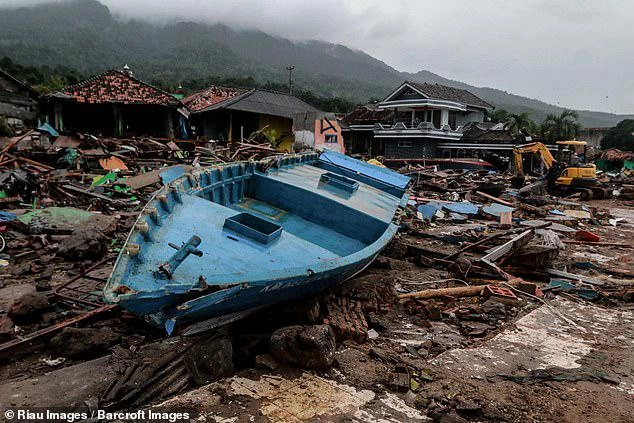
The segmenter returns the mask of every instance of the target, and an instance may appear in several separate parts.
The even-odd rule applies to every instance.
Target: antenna
[[[287,66],[286,69],[287,70],[289,71],[289,83],[288,81],[289,88],[289,94],[293,95],[292,94],[293,90],[293,86],[292,73],[295,68],[294,64],[290,66]]]

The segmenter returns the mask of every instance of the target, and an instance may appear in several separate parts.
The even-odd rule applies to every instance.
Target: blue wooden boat
[[[410,178],[387,169],[368,164],[334,152],[295,155],[255,162],[239,162],[179,175],[163,175],[168,181],[146,205],[130,233],[104,289],[105,299],[147,319],[151,323],[162,326],[170,333],[179,324],[273,304],[316,293],[334,284],[347,280],[365,268],[391,240],[398,228],[393,221],[398,208],[405,205],[407,197],[404,193]]]

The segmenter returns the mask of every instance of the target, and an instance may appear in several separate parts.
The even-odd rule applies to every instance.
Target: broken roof
[[[107,103],[161,105],[175,105],[179,102],[170,94],[149,84],[137,79],[130,75],[117,70],[110,70],[73,85],[68,86],[48,96],[65,99],[82,103],[102,104]]]
[[[493,125],[489,123],[469,123],[464,127],[462,139],[463,142],[491,142],[514,143],[514,138],[510,131],[504,128],[503,125]]]
[[[288,94],[281,93],[256,89],[252,89],[232,96],[204,107],[196,110],[192,110],[192,113],[200,113],[220,109],[241,111],[282,117],[292,119],[297,113],[310,112],[318,112],[320,110],[298,98]]]
[[[405,81],[400,87],[387,97],[384,101],[388,101],[388,99],[401,90],[402,87],[407,85],[422,95],[430,99],[443,100],[461,103],[465,105],[488,109],[494,109],[492,105],[481,99],[472,93],[466,90],[438,84],[433,84],[410,81]]]
[[[39,92],[32,87],[26,83],[18,79],[5,71],[1,68],[0,69],[0,76],[2,76],[11,81],[22,88],[30,93],[33,97],[37,97],[39,96]]]
[[[216,86],[212,86],[204,90],[185,97],[181,102],[192,112],[198,112],[208,107],[242,94],[246,93],[248,89],[231,88]]]
[[[389,122],[393,119],[394,111],[391,109],[380,109],[374,104],[367,105],[362,105],[358,106],[352,111],[344,116],[343,121],[349,125],[355,125],[372,124],[376,122]]]

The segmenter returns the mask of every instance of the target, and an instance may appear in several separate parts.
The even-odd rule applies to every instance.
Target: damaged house
[[[342,130],[334,113],[318,112],[306,112],[299,113],[295,116],[293,128],[295,139],[294,151],[300,151],[303,149],[313,149],[322,150],[326,149],[340,153],[345,154],[346,150],[343,141]]]
[[[261,130],[275,147],[280,151],[292,151],[292,145],[294,141],[293,130],[293,121],[297,114],[321,112],[316,108],[294,96],[287,94],[257,89],[244,89],[213,86],[207,89],[184,98],[182,103],[191,111],[190,124],[195,134],[222,143],[245,138],[254,132]]]
[[[370,136],[372,137],[373,155],[397,159],[440,157],[442,150],[455,149],[455,144],[462,139],[464,126],[471,122],[483,122],[486,112],[494,107],[468,91],[442,85],[406,81],[375,106],[371,113],[362,113],[356,110],[344,119],[347,124],[349,141],[352,145],[355,139],[367,143]],[[375,120],[362,120],[364,116],[375,115]]]
[[[25,126],[34,124],[36,119],[38,92],[27,84],[19,80],[0,68],[0,117],[4,118],[9,126],[18,129]]]
[[[440,156],[447,158],[481,158],[488,154],[495,153],[509,154],[516,143],[515,138],[511,131],[507,129],[503,123],[479,122],[470,122],[464,126],[462,137],[459,142],[455,142],[448,146],[443,146]]]
[[[147,136],[175,138],[184,110],[179,108],[180,103],[174,96],[134,77],[127,65],[123,71],[110,70],[83,81],[47,95],[44,102],[47,112],[48,122],[59,131],[71,131],[86,132],[118,137]]]
[[[393,121],[394,111],[389,109],[379,109],[377,104],[370,104],[366,105],[359,105],[351,112],[346,115],[341,121],[343,134],[347,152],[354,155],[366,155],[372,157],[385,155],[385,151],[383,139],[374,137],[374,128],[375,124],[389,125]]]

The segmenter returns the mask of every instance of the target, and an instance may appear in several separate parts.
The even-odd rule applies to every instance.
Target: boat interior
[[[193,286],[203,278],[206,285],[221,285],[231,281],[254,282],[255,275],[265,278],[272,273],[292,275],[300,269],[306,272],[324,262],[347,256],[361,250],[379,239],[388,228],[401,199],[368,185],[319,167],[314,161],[260,171],[251,163],[240,163],[204,170],[194,176],[187,175],[167,185],[144,211],[148,218],[137,223],[137,229],[131,236],[128,248],[138,245],[134,261],[128,263],[125,278],[135,278],[134,289],[153,290],[169,285]]]

